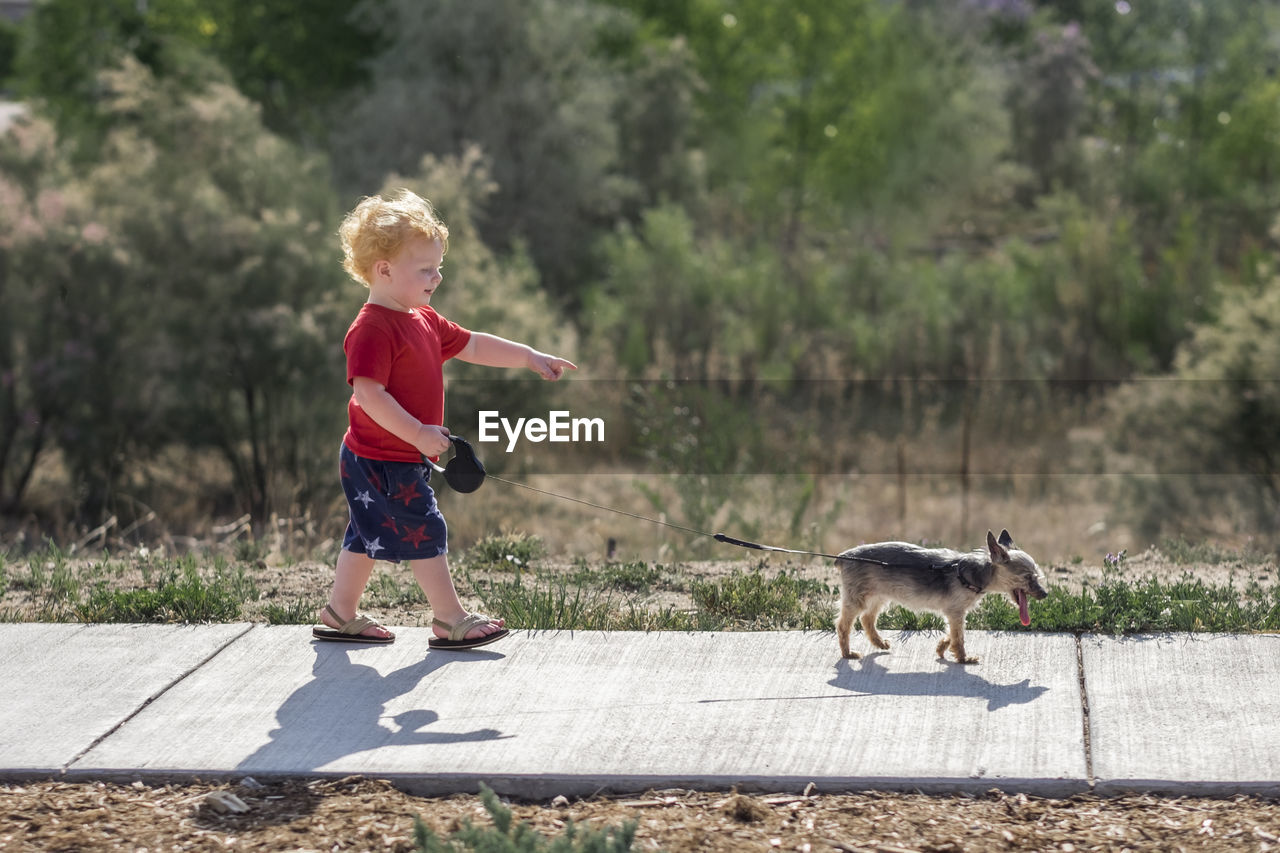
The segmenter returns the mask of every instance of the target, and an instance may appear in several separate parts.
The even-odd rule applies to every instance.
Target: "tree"
[[[628,91],[619,68],[600,44],[608,40],[616,57],[618,40],[629,43],[630,18],[586,0],[493,0],[483,4],[454,0],[432,4],[430,14],[414,0],[391,0],[385,5],[365,5],[360,11],[389,46],[372,63],[372,84],[340,111],[342,125],[335,130],[334,163],[342,186],[353,195],[366,194],[392,173],[412,174],[424,154],[455,158],[476,144],[489,163],[496,190],[475,218],[486,243],[503,251],[522,244],[536,265],[547,290],[563,302],[574,303],[589,275],[594,237],[611,227],[628,203],[641,196],[638,178],[623,172],[618,115],[633,129],[680,135],[685,124],[662,125],[653,106],[622,102]],[[654,54],[654,78],[678,89],[687,84],[679,53]],[[629,163],[639,169],[659,158],[660,139],[626,149]],[[679,178],[659,175],[659,187]]]
[[[1099,70],[1092,90],[1093,118],[1086,129],[1101,139],[1109,155],[1098,165],[1117,175],[1116,187],[1127,202],[1141,208],[1145,243],[1155,247],[1173,231],[1189,211],[1195,216],[1207,250],[1222,252],[1220,259],[1228,262],[1239,247],[1263,239],[1275,210],[1274,203],[1257,198],[1238,179],[1243,172],[1269,188],[1274,180],[1278,142],[1267,130],[1266,112],[1274,113],[1273,93],[1266,93],[1280,61],[1280,50],[1271,36],[1280,20],[1280,12],[1271,4],[1234,0],[1211,3],[1180,0],[1119,6],[1105,0],[1081,2],[1074,11],[1093,49],[1093,58]]]
[[[334,287],[342,278],[331,230],[338,216],[323,164],[263,129],[256,108],[227,84],[215,82],[194,93],[175,80],[158,78],[137,60],[127,59],[118,69],[102,74],[99,105],[107,131],[92,165],[71,167],[69,155],[31,166],[19,197],[17,236],[5,279],[6,358],[15,374],[16,406],[42,416],[11,444],[28,453],[56,445],[74,481],[85,489],[77,504],[85,519],[96,522],[130,482],[146,490],[145,463],[163,449],[175,449],[188,463],[202,450],[214,451],[228,466],[236,505],[258,518],[305,502],[319,485],[329,486],[332,449],[341,425],[341,332],[359,300]],[[0,420],[15,421],[11,409]]]
[[[338,219],[324,164],[263,129],[257,108],[227,84],[213,84],[197,94],[155,77],[139,64],[128,63],[105,78],[111,94],[107,108],[132,117],[111,133],[106,157],[93,173],[96,201],[112,214],[131,246],[135,287],[151,290],[164,309],[159,331],[166,351],[159,372],[166,390],[165,413],[171,442],[218,451],[232,472],[238,504],[257,518],[292,506],[329,478],[324,477],[341,417],[341,390],[331,397],[322,391],[341,376],[339,341],[354,299],[334,286],[342,279],[331,228]]]
[[[618,170],[637,189],[624,200],[622,220],[636,223],[643,210],[666,204],[679,204],[696,211],[705,204],[705,161],[695,133],[698,114],[697,100],[704,87],[696,69],[696,60],[684,37],[647,38],[634,34],[619,51],[617,62],[623,71],[620,81],[622,90],[616,99],[613,118],[618,128]]]
[[[240,91],[263,107],[263,122],[273,130],[312,148],[323,148],[331,107],[343,94],[367,81],[367,62],[377,54],[377,38],[353,12],[362,0],[197,0],[204,13],[201,33],[211,52],[230,70]]]
[[[196,89],[210,71],[200,68],[212,58],[229,71],[239,90],[262,106],[265,124],[275,131],[315,149],[323,147],[329,110],[338,97],[366,79],[365,63],[376,51],[376,41],[352,14],[358,0],[150,0],[46,0],[35,5],[26,23],[14,75],[23,95],[44,100],[62,132],[90,133],[90,140],[100,138],[104,116],[97,108],[103,95],[98,75],[132,56],[160,78],[183,78]],[[3,41],[0,37],[0,81],[4,80]],[[363,0],[367,6],[376,6],[379,0]]]
[[[199,68],[197,44],[211,21],[201,10],[201,0],[151,0],[145,4],[131,0],[49,0],[35,4],[23,24],[14,75],[19,93],[27,99],[41,99],[65,141],[85,133],[89,143],[101,137],[106,115],[99,110],[104,93],[98,74],[131,57],[160,75],[195,73],[202,77],[207,71]]]
[[[666,25],[685,28],[706,87],[701,98],[712,188],[743,187],[751,193],[743,201],[759,211],[790,246],[810,216],[819,227],[838,222],[829,209],[911,208],[966,179],[967,167],[992,156],[992,138],[983,125],[999,131],[1003,123],[999,95],[977,71],[977,39],[967,32],[962,15],[862,0],[776,4],[762,0],[706,1],[693,4]]]
[[[1060,189],[1074,189],[1081,185],[1083,165],[1079,147],[1088,104],[1088,83],[1099,74],[1090,57],[1090,46],[1077,23],[1038,32],[1020,63],[1020,84],[1010,89],[1013,120],[1012,134],[1014,153],[1036,176],[1035,194],[1046,195]]]
[[[10,77],[13,72],[16,60],[18,40],[18,28],[16,24],[5,18],[0,18],[0,91],[6,90],[9,85]]]
[[[1233,522],[1238,531],[1258,534],[1273,542],[1280,527],[1280,452],[1275,439],[1280,433],[1280,295],[1280,278],[1273,278],[1257,291],[1238,289],[1227,295],[1217,321],[1200,325],[1179,352],[1171,373],[1128,384],[1114,396],[1111,435],[1114,445],[1135,460],[1122,497],[1143,534],[1203,534],[1225,519]]]
[[[60,369],[59,353],[70,340],[57,326],[59,300],[67,286],[53,277],[30,274],[40,268],[47,247],[54,262],[66,262],[66,244],[75,245],[80,210],[68,215],[67,206],[55,187],[68,177],[69,169],[59,156],[55,132],[49,123],[34,119],[21,122],[0,138],[0,287],[0,393],[0,511],[13,512],[21,506],[36,465],[45,450],[56,442],[61,406],[69,396],[63,389],[75,380],[75,373]]]

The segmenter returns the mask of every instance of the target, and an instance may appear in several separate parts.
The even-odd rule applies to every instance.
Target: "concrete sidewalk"
[[[813,782],[820,791],[878,788],[954,792],[995,788],[1045,795],[1136,790],[1189,794],[1280,793],[1280,635],[1188,635],[1120,638],[1055,634],[969,632],[968,648],[983,660],[972,667],[938,661],[935,634],[884,632],[894,648],[856,661],[840,661],[832,632],[706,633],[518,632],[497,644],[471,652],[428,651],[429,629],[399,629],[396,644],[383,647],[313,643],[308,626],[191,626],[0,624],[0,778],[167,780],[364,774],[422,793],[475,790],[482,781],[501,793],[532,798],[670,787],[794,791]]]

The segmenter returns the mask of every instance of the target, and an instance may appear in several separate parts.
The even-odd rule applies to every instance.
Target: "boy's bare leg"
[[[328,604],[345,622],[355,617],[359,600],[370,578],[374,565],[374,560],[366,555],[343,549],[340,553],[336,565],[334,584]],[[392,636],[391,632],[380,626],[372,626],[361,632],[361,636],[380,637],[387,638]],[[321,622],[331,628],[338,629],[342,623],[334,624],[333,618],[322,609],[320,616]]]
[[[410,561],[414,576],[425,594],[432,609],[434,618],[451,625],[468,615],[457,594],[448,567],[447,554],[436,557]],[[474,628],[465,635],[465,639],[475,639],[489,635],[501,629],[505,623],[499,619]],[[440,637],[448,639],[448,632],[436,626],[433,631]]]

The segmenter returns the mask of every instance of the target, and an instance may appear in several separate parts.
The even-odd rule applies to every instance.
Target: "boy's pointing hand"
[[[546,380],[553,381],[560,379],[566,368],[576,370],[577,366],[566,359],[534,351],[530,355],[528,361],[528,367]]]

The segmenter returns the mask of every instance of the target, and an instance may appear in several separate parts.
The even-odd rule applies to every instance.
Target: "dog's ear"
[[[1005,547],[997,541],[992,531],[988,530],[987,535],[987,546],[991,559],[993,563],[1007,563],[1010,559],[1009,554]]]
[[[999,544],[1007,548],[1011,548],[1015,547],[1012,538],[1007,529],[1003,529],[998,539]]]

